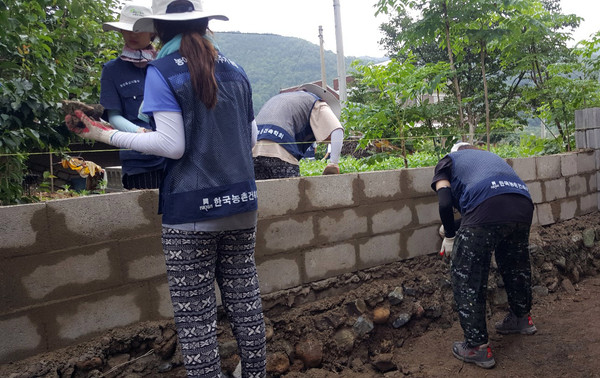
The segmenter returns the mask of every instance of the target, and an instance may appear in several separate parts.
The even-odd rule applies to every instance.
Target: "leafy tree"
[[[101,27],[102,21],[114,20],[117,0],[98,1],[94,0],[0,0],[0,90],[0,205],[19,201],[22,191],[21,181],[24,175],[26,152],[61,149],[69,145],[68,132],[62,125],[61,99],[74,99],[91,103],[98,102],[100,65],[115,56],[117,47],[121,45],[120,38],[116,33],[103,33]]]

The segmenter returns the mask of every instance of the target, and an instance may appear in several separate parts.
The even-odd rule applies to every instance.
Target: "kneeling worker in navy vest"
[[[268,100],[263,106],[256,117],[258,129],[258,141],[253,150],[253,157],[256,180],[295,177],[300,176],[299,161],[315,141],[319,142],[330,140],[332,147],[330,162],[322,174],[338,174],[340,169],[338,165],[343,141],[344,130],[339,120],[341,110],[339,101],[332,93],[314,84],[303,84],[298,91],[281,93]]]
[[[461,326],[464,333],[464,341],[453,342],[452,354],[460,360],[485,368],[493,367],[495,362],[488,340],[486,321],[486,296],[488,276],[492,253],[495,253],[496,261],[506,289],[510,311],[504,320],[494,325],[499,334],[532,334],[536,332],[530,313],[532,303],[531,272],[528,244],[534,206],[527,187],[510,166],[500,157],[490,152],[481,150],[467,143],[462,142],[455,145],[449,154],[443,157],[436,166],[431,186],[438,194],[439,210],[445,234],[440,253],[451,260],[451,278],[453,291]],[[453,207],[461,213],[460,229],[455,230]]]

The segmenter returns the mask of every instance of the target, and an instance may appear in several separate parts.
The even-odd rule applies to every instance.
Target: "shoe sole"
[[[518,330],[502,330],[496,329],[497,333],[505,335],[512,334],[513,334],[533,335],[537,332],[537,328],[534,326],[529,328]]]
[[[487,369],[493,368],[495,365],[495,361],[494,359],[487,361],[483,361],[485,362],[479,361],[471,360],[462,356],[458,354],[453,350],[452,351],[453,355],[458,359],[467,363],[472,363],[479,367]]]

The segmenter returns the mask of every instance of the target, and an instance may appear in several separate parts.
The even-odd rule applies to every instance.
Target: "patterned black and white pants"
[[[486,321],[486,311],[487,285],[492,253],[495,253],[498,270],[503,279],[510,308],[519,317],[529,314],[532,304],[531,269],[528,245],[529,245],[530,224],[514,223],[493,225],[484,225],[476,227],[461,227],[456,234],[451,260],[451,275],[454,297],[457,307],[460,323],[464,333],[465,340],[471,348],[488,342],[488,335]]]
[[[175,318],[175,322],[187,372],[189,377],[221,377],[221,372],[217,338],[217,309],[214,283],[216,279],[221,291],[223,305],[238,344],[242,367],[242,377],[266,377],[266,349],[265,330],[259,285],[254,257],[255,237],[255,229],[211,232],[184,231],[163,227],[162,240],[166,261],[168,280]]]

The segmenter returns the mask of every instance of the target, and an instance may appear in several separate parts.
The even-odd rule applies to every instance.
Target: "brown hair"
[[[208,18],[183,21],[173,21],[155,20],[155,26],[158,35],[163,44],[173,39],[177,34],[182,34],[181,45],[179,51],[181,55],[187,59],[187,65],[190,72],[192,85],[196,98],[202,102],[206,107],[210,109],[215,107],[217,102],[217,83],[214,72],[215,70],[215,64],[218,54],[211,42],[204,37],[208,31]]]

